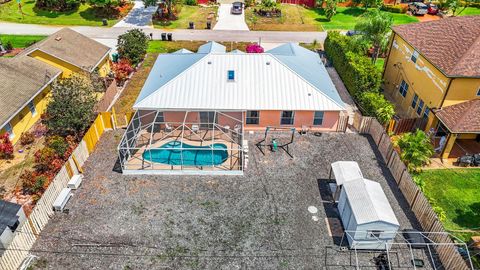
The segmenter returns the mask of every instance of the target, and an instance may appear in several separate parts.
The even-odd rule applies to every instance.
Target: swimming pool
[[[227,147],[225,144],[217,143],[206,146],[194,146],[184,143],[183,144],[179,141],[171,141],[161,146],[160,149],[154,149],[146,150],[142,155],[144,159],[152,162],[173,165],[182,165],[182,158],[183,160],[183,165],[202,166],[209,166],[221,164],[227,160],[228,156]],[[179,149],[183,147],[183,151]]]

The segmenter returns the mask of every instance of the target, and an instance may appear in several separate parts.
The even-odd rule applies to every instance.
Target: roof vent
[[[270,65],[271,63],[272,62],[268,61],[267,60],[266,65]]]
[[[63,38],[61,36],[57,36],[55,39],[57,41],[59,41]]]
[[[207,64],[210,65],[213,63],[210,61],[208,61]]]

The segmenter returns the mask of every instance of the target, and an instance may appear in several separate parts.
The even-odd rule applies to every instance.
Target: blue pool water
[[[228,157],[227,147],[225,144],[217,143],[206,146],[194,146],[183,143],[183,161],[183,165],[206,166],[217,165],[222,164]],[[182,151],[179,149],[182,148],[182,143],[179,141],[172,141],[161,146],[162,149],[154,149],[146,150],[142,155],[144,159],[152,162],[173,165],[182,165]],[[213,152],[211,147],[211,146],[213,147]]]

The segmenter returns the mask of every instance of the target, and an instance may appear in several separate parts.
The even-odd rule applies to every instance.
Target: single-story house
[[[40,119],[41,114],[45,111],[47,103],[47,96],[50,92],[50,84],[63,73],[60,69],[39,60],[26,56],[19,56],[12,58],[0,58],[0,97],[0,134],[8,132],[13,143],[18,141],[22,133],[26,131],[32,127],[34,123]]]
[[[14,234],[18,227],[20,227],[27,219],[25,214],[21,205],[1,200],[0,199],[0,254],[3,253],[4,249],[8,248],[13,239]]]
[[[338,204],[338,209],[345,232],[345,237],[348,241],[350,248],[355,249],[365,249],[384,250],[387,248],[387,244],[393,241],[400,226],[398,221],[380,184],[375,181],[364,179],[355,180],[344,182],[341,191]]]
[[[42,61],[58,68],[62,70],[62,76],[67,77],[74,73],[91,73],[97,69],[101,77],[105,76],[111,71],[109,58],[110,48],[69,28],[64,28],[44,39],[34,44],[21,53],[31,57]]]
[[[318,54],[295,44],[289,43],[260,54],[246,54],[238,51],[227,53],[223,45],[214,42],[210,42],[201,46],[196,54],[184,49],[170,54],[159,55],[133,107],[136,112],[119,147],[120,155],[124,171],[143,171],[147,166],[151,171],[152,167],[175,169],[183,167],[185,160],[172,162],[145,157],[145,153],[164,147],[182,147],[164,144],[169,140],[178,141],[180,137],[191,145],[205,146],[207,136],[223,134],[227,151],[233,151],[233,153],[212,157],[210,162],[203,162],[201,167],[212,166],[211,162],[215,158],[219,159],[216,165],[231,163],[227,166],[228,170],[241,169],[241,159],[239,155],[244,131],[264,130],[268,127],[295,128],[323,132],[335,131],[345,107]],[[195,142],[190,133],[198,134],[204,131],[210,135],[203,134],[200,142]],[[199,163],[191,160],[190,169],[198,167]],[[140,138],[148,138],[146,148]],[[173,135],[174,139],[169,136],[160,136],[162,132]],[[233,155],[238,157],[234,160],[230,160]],[[131,163],[132,158],[136,158],[135,162]]]

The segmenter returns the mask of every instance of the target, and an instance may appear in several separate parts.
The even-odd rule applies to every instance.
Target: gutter
[[[112,49],[110,47],[107,51],[95,65],[89,72],[91,73],[92,72],[96,69],[94,68],[97,68],[101,61],[102,62],[105,58],[109,53],[110,53]]]
[[[440,110],[443,107],[444,103],[450,89],[452,83],[455,78],[450,78],[447,88],[443,97],[440,105]]]

